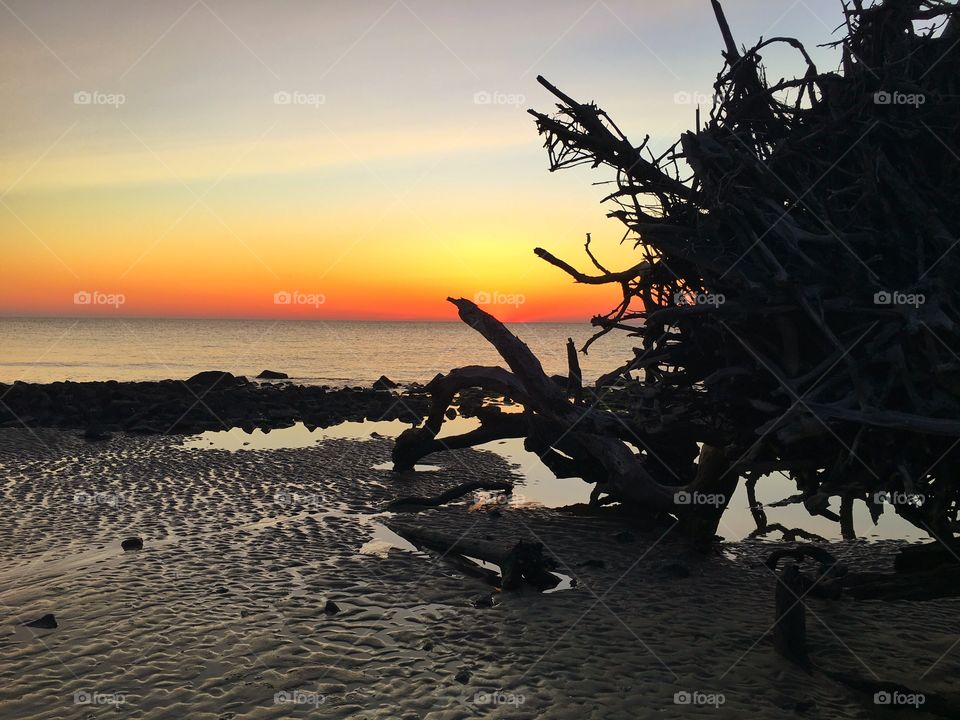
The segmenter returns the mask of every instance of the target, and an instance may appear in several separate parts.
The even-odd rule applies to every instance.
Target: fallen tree
[[[539,247],[536,254],[580,283],[618,286],[623,299],[608,313],[592,318],[598,332],[582,350],[609,331],[625,332],[638,339],[634,356],[592,388],[582,388],[576,362],[562,386],[546,375],[534,354],[498,321],[469,301],[452,299],[462,319],[495,347],[509,368],[461,368],[429,384],[433,403],[427,423],[400,436],[393,454],[397,469],[406,469],[430,451],[518,436],[560,477],[580,477],[594,485],[593,504],[619,502],[643,518],[673,517],[695,541],[711,541],[738,481],[745,477],[759,531],[767,521],[752,492],[758,477],[779,469],[799,488],[792,501],[841,524],[844,537],[854,537],[853,502],[865,502],[875,522],[886,505],[936,538],[949,539],[960,529],[960,337],[956,287],[960,274],[960,106],[960,9],[947,0],[883,0],[866,8],[860,0],[844,6],[846,26],[838,72],[822,72],[796,38],[769,38],[748,49],[738,48],[719,2],[711,0],[726,50],[709,116],[660,154],[632,142],[597,104],[576,101],[541,77],[537,80],[559,101],[554,116],[532,110],[553,170],[584,164],[616,171],[609,215],[621,221],[640,261],[625,270],[610,270],[594,255],[588,234],[585,250],[593,269],[586,273]],[[508,394],[525,408],[519,417],[488,413],[473,436],[436,440],[446,410],[456,393],[470,386]],[[762,54],[774,44],[794,49],[805,71],[795,79],[771,81],[763,69]]]
[[[472,563],[477,575],[487,578],[504,590],[515,590],[527,584],[540,591],[552,589],[560,583],[560,578],[549,571],[557,566],[554,558],[545,557],[542,544],[520,540],[510,547],[490,541],[467,538],[461,533],[447,533],[423,526],[396,525],[396,531],[419,547],[440,551],[443,558],[457,561],[459,567],[465,570],[464,561]],[[474,559],[497,565],[500,569],[499,577],[489,577],[483,567],[475,564]]]

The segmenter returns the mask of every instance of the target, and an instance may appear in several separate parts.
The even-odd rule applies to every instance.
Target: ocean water
[[[396,382],[427,382],[438,373],[463,365],[503,365],[503,361],[480,335],[462,323],[266,320],[127,319],[115,318],[17,319],[0,317],[0,382],[183,379],[203,370],[223,370],[252,378],[265,369],[282,371],[301,384],[341,386],[368,385],[384,374]],[[509,326],[537,354],[549,374],[567,374],[565,340],[571,336],[580,348],[595,330],[589,324],[535,323]],[[619,332],[600,339],[580,361],[585,380],[591,381],[631,358],[636,339]]]

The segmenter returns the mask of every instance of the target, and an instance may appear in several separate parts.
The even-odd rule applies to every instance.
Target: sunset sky
[[[720,62],[721,41],[707,0],[474,2],[414,0],[348,2],[220,0],[0,0],[0,236],[3,246],[0,312],[6,315],[80,315],[452,319],[447,295],[488,298],[493,312],[506,320],[582,320],[613,303],[614,288],[582,288],[532,255],[534,245],[580,263],[584,233],[592,231],[598,255],[616,267],[631,260],[616,244],[623,232],[598,204],[610,174],[586,169],[551,174],[528,108],[551,109],[550,98],[534,79],[540,73],[576,98],[600,103],[637,144],[648,133],[660,149],[693,123],[695,107],[685,97],[707,97]],[[842,22],[839,0],[729,0],[724,5],[739,43],[753,43],[759,36],[798,35],[812,50]],[[800,67],[790,55],[776,55],[770,75],[791,74]],[[827,69],[837,62],[832,51],[816,49],[815,56]],[[288,293],[289,304],[275,302],[276,293]]]

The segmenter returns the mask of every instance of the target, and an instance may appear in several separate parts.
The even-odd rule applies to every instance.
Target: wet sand
[[[513,471],[498,455],[471,449],[429,457],[433,470],[398,479],[376,466],[389,460],[390,439],[332,439],[308,448],[235,451],[184,448],[184,438],[115,436],[107,442],[87,443],[71,432],[0,429],[3,505],[0,521],[0,718],[137,718],[548,718],[836,718],[927,717],[921,709],[888,710],[817,673],[807,674],[775,655],[769,635],[775,578],[761,563],[770,543],[730,543],[708,557],[692,554],[668,532],[651,535],[631,530],[617,520],[569,516],[555,509],[488,504],[469,512],[470,501],[417,514],[380,515],[387,500],[404,495],[434,494],[471,478],[510,479]],[[913,604],[809,600],[808,633],[811,656],[835,669],[942,693],[950,693],[960,667],[956,599]],[[462,574],[434,553],[414,551],[389,528],[419,523],[481,539],[541,541],[575,583],[572,589],[549,593],[499,593],[493,607],[475,607],[491,586]],[[888,568],[896,545],[889,543],[833,543],[832,552],[855,569]],[[60,625],[51,631],[20,626],[51,612]],[[129,535],[143,538],[143,551],[124,553],[119,544]],[[324,612],[331,599],[340,612]]]

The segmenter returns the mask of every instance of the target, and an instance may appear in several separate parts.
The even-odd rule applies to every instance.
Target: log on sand
[[[548,571],[548,567],[555,567],[555,562],[544,556],[542,544],[520,540],[512,546],[466,537],[421,526],[398,526],[393,526],[394,531],[417,545],[439,551],[445,555],[449,554],[482,560],[499,566],[501,573],[501,587],[505,590],[519,589],[525,582],[541,591],[551,589],[559,584],[560,578]]]

